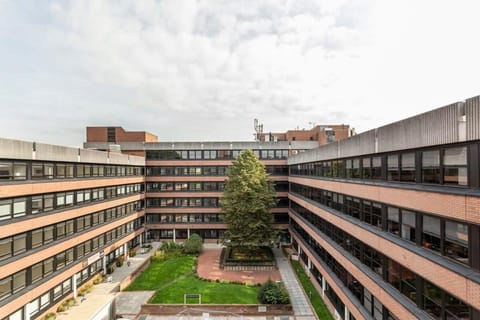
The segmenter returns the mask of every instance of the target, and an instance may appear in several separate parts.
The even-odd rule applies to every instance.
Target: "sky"
[[[480,25],[478,0],[211,0],[53,1],[0,0],[0,137],[70,146],[81,146],[85,139],[85,126],[121,126],[126,130],[151,132],[159,137],[159,141],[253,141],[255,117],[264,125],[264,132],[283,132],[289,129],[308,129],[317,124],[350,124],[358,133],[480,94]]]

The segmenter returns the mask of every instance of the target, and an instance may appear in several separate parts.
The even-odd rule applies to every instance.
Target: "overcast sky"
[[[296,128],[309,128],[314,124],[348,123],[360,132],[480,94],[480,1],[404,0],[393,1],[385,0],[237,0],[85,1],[44,1],[0,0],[0,137],[80,147],[85,140],[85,126],[122,126],[127,130],[146,130],[159,136],[160,141],[185,140],[200,141],[253,140],[253,118],[263,123],[265,132],[276,132]]]

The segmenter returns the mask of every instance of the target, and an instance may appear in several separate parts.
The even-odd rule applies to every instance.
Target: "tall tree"
[[[271,210],[276,204],[275,190],[273,184],[270,180],[264,166],[251,150],[243,150],[229,168],[227,174],[228,178],[225,185],[223,196],[221,200],[221,208],[227,228],[224,239],[226,245],[234,247],[241,246],[251,248],[256,247],[268,243],[275,238],[276,232],[273,226],[273,218]]]

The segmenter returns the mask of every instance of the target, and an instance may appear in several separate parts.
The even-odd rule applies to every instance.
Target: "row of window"
[[[480,253],[470,249],[469,228],[475,228],[476,226],[444,218],[376,202],[297,184],[291,184],[291,192],[302,196],[324,206],[331,208],[390,233],[417,245],[453,259],[458,262],[478,268],[470,263],[475,259],[470,255]]]
[[[242,150],[146,150],[146,160],[231,160],[236,159]],[[276,149],[274,150],[252,150],[259,159],[287,159],[289,155],[289,149],[281,150]]]
[[[29,313],[29,318],[33,319],[37,318],[40,313],[46,310],[61,299],[72,292],[72,278],[69,278],[60,283],[56,286],[31,301],[28,306]],[[103,270],[102,260],[100,259],[75,274],[76,283],[77,289],[99,272]],[[25,309],[23,307],[1,320],[24,320],[28,316],[24,313]],[[123,246],[121,246],[106,256],[108,263],[123,253]],[[138,243],[141,236],[138,236],[131,240],[130,244]],[[133,248],[133,245],[129,246]]]
[[[155,198],[149,197],[146,201],[147,208],[160,207],[219,207],[220,203],[219,198],[215,197],[207,197],[175,198]],[[288,207],[288,197],[278,197],[276,207]]]
[[[28,306],[29,314],[29,318],[34,319],[42,312],[47,309],[52,305],[58,302],[59,300],[72,292],[72,278],[68,278],[61,283],[46,292],[30,302]],[[96,274],[102,270],[102,263],[100,259],[76,274],[76,285],[79,287],[86,282]],[[27,318],[24,312],[24,308],[21,308],[2,320],[23,320]]]
[[[174,166],[151,166],[146,168],[146,175],[149,176],[226,176],[227,172],[228,166],[184,166],[180,167]],[[268,174],[279,176],[277,175],[288,176],[288,166],[265,166],[265,169]]]
[[[396,319],[392,314],[381,302],[353,276],[339,263],[326,251],[321,258],[323,262],[327,265],[351,293],[358,299],[359,305],[363,306],[366,312],[372,316],[376,320],[392,320]],[[321,284],[322,282],[322,276],[321,274],[314,264],[311,264],[311,271],[317,281]],[[308,258],[305,252],[301,251],[300,257],[307,266],[308,264]],[[294,243],[297,247],[298,244]]]
[[[223,239],[225,230],[223,229],[162,229],[158,230],[154,229],[150,229],[146,231],[147,235],[147,239],[158,241],[162,239],[188,239],[190,234],[191,235],[195,233],[199,235],[203,239]]]
[[[62,239],[96,226],[108,223],[121,217],[129,215],[143,209],[143,201],[136,201],[83,216],[68,220],[16,235],[0,239],[0,261],[11,257],[20,255],[25,252]]]
[[[211,198],[147,198],[146,205],[147,208],[156,207],[219,207],[219,198],[213,197]]]
[[[218,223],[223,222],[223,215],[215,213],[197,213],[193,214],[147,214],[146,218],[146,222],[154,224],[159,223]]]
[[[0,200],[0,221],[22,217],[31,214],[36,214],[83,204],[91,202],[104,200],[142,192],[142,184],[128,184],[115,186],[90,189],[85,189],[73,191],[52,193],[48,194],[43,194],[25,197],[13,198]]]
[[[87,178],[92,177],[107,177],[130,176],[141,176],[143,173],[143,167],[125,166],[101,165],[89,164],[67,163],[39,162],[30,162],[14,161],[0,160],[0,181],[16,180],[59,179]]]
[[[105,245],[121,238],[142,226],[142,218],[139,218],[134,221],[122,225],[94,238],[81,243],[69,249],[37,263],[12,275],[6,277],[0,280],[0,301],[1,301],[27,287],[45,278],[49,277],[55,272],[62,269],[76,261],[85,257],[90,253],[96,251]]]
[[[146,192],[169,192],[174,191],[197,192],[223,192],[225,184],[225,182],[147,182],[146,187]],[[289,189],[289,185],[287,181],[275,181],[274,184],[276,192],[287,192]]]
[[[362,262],[370,260],[369,253],[365,253],[360,250],[361,257],[360,261],[376,272],[381,272],[381,278],[395,288],[406,297],[411,300],[421,309],[425,311],[435,319],[447,319],[466,320],[473,319],[473,313],[478,312],[460,300],[454,297],[447,292],[431,283],[413,272],[394,261],[384,256],[372,249],[371,251],[381,258],[383,268],[380,270]],[[356,257],[356,249],[352,244],[354,240],[366,246],[362,242],[346,233],[310,212],[306,209],[303,209],[303,214],[298,214],[308,220],[312,220],[316,228],[321,232],[330,229],[334,236],[333,240],[349,253]],[[292,227],[297,233],[321,259],[328,264],[328,260],[333,258],[324,248],[320,246],[312,236],[293,220]]]
[[[195,213],[193,214],[147,214],[146,219],[147,223],[155,224],[160,223],[223,223],[223,215],[214,213]],[[287,213],[273,213],[274,223],[289,223],[289,217]]]
[[[294,165],[290,166],[290,174],[295,175],[303,175],[323,177],[329,177],[363,179],[372,179],[392,181],[415,182],[420,183],[468,186],[468,165],[467,146],[458,146],[460,147],[439,148],[422,151],[412,151],[380,155],[376,155],[334,160],[321,161]]]
[[[206,192],[210,191],[223,192],[225,184],[225,182],[147,182],[146,187],[146,192],[158,192],[183,191],[192,192],[201,191]]]

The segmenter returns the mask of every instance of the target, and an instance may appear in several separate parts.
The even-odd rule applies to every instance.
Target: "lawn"
[[[202,304],[258,304],[257,295],[259,287],[257,286],[249,286],[236,284],[224,283],[210,282],[196,278],[192,274],[175,282],[161,290],[157,291],[150,302],[153,303],[163,303],[182,304],[184,300],[184,293],[195,294],[201,294]],[[189,301],[192,303],[197,303],[196,299],[195,301]]]
[[[147,290],[152,290],[156,291],[150,303],[161,303],[184,304],[184,293],[193,294],[201,294],[202,303],[211,304],[257,304],[257,294],[260,287],[218,282],[211,282],[199,279],[195,275],[195,265],[196,257],[192,256],[176,255],[163,257],[165,259],[154,259],[146,270],[129,286],[125,289],[126,291]],[[189,300],[188,303],[197,303],[197,300]]]
[[[154,260],[145,271],[141,273],[135,281],[124,290],[128,291],[149,290],[157,290],[169,283],[181,277],[194,274],[194,265],[196,257],[192,256],[179,256],[166,259],[163,261]]]
[[[291,261],[294,269],[304,289],[307,294],[311,292],[311,303],[314,308],[317,315],[319,319],[333,320],[332,316],[325,305],[321,296],[311,282],[309,278],[305,272],[303,268],[298,261]]]

